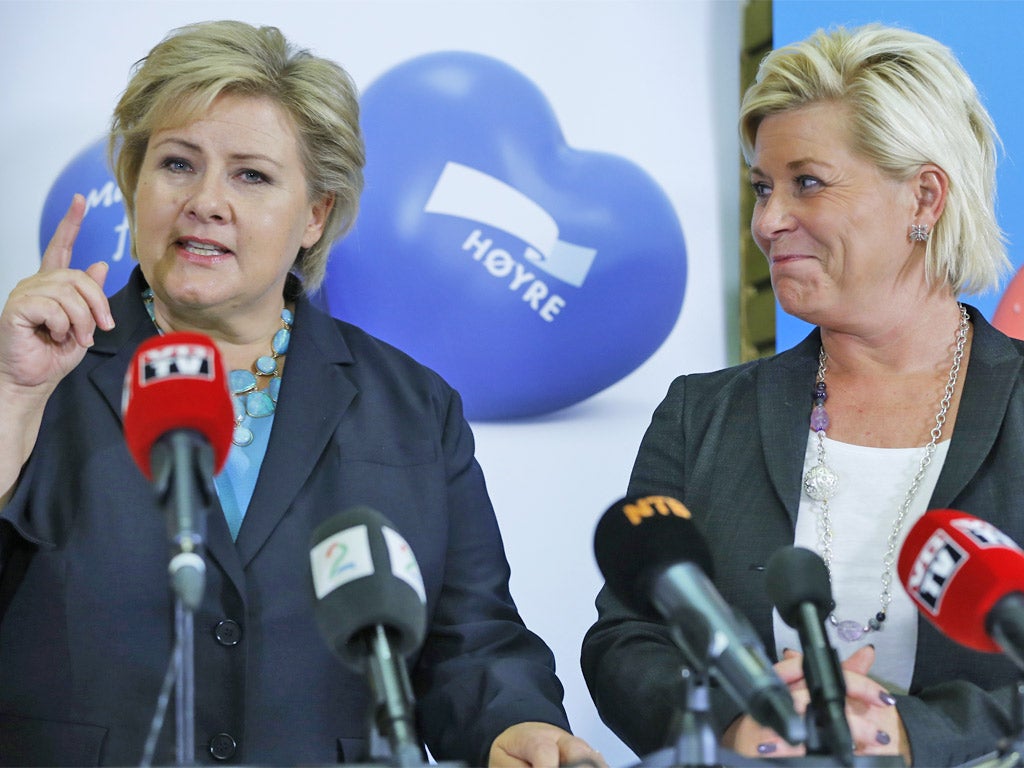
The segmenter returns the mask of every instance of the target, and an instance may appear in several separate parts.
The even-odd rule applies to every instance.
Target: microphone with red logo
[[[929,511],[917,521],[908,533],[899,555],[898,574],[908,594],[924,616],[946,636],[967,647],[984,652],[1003,653],[1024,671],[1024,550],[1016,543],[989,522],[960,511],[941,509]]]
[[[205,533],[205,513],[214,498],[213,476],[223,468],[230,448],[235,415],[219,350],[210,338],[200,333],[178,332],[149,338],[139,346],[126,373],[122,405],[124,429],[128,449],[145,477],[153,482],[159,504],[165,511],[172,552],[169,570],[174,591],[188,609],[195,610],[201,603],[205,580],[205,564],[201,555]]]

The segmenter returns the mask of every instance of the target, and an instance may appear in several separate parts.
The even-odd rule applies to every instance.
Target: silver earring
[[[909,237],[910,240],[916,242],[926,242],[930,236],[930,229],[928,225],[924,224],[912,224],[910,228]]]

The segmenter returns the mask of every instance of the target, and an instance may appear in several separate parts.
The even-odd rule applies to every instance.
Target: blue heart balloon
[[[130,235],[122,197],[106,159],[106,139],[100,139],[87,146],[66,165],[52,185],[44,202],[39,231],[40,254],[44,251],[58,224],[65,214],[75,193],[81,193],[86,197],[87,205],[86,214],[73,248],[70,267],[83,270],[95,261],[107,261],[110,267],[104,289],[109,296],[124,286],[135,263],[130,254]]]
[[[679,219],[666,195],[646,172],[630,161],[612,154],[581,151],[567,146],[554,112],[541,91],[517,70],[494,58],[465,52],[441,52],[418,57],[388,71],[365,90],[360,104],[367,150],[366,184],[358,224],[346,239],[334,247],[324,288],[331,311],[398,346],[440,372],[461,392],[469,419],[496,420],[542,415],[582,401],[628,375],[653,354],[669,334],[679,315],[686,285],[686,250]]]

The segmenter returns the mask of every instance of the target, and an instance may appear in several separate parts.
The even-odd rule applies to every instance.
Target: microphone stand
[[[645,759],[638,767],[653,768],[667,765],[673,768],[703,768],[726,765],[735,768],[764,765],[766,761],[756,758],[747,758],[719,746],[712,721],[710,702],[710,679],[715,663],[711,650],[714,632],[704,623],[698,621],[691,625],[690,639],[677,627],[671,627],[670,632],[674,641],[683,653],[689,666],[683,666],[680,673],[679,694],[680,707],[675,716],[669,742],[672,746]]]
[[[670,731],[669,747],[647,756],[632,768],[709,768],[713,766],[728,766],[732,768],[746,768],[779,765],[781,761],[745,757],[725,748],[719,748],[711,717],[709,669],[713,662],[706,653],[703,661],[693,661],[700,658],[694,652],[691,645],[681,635],[676,638],[692,666],[681,667],[678,694],[680,705],[674,717]]]
[[[213,476],[213,451],[208,442],[198,433],[188,430],[175,430],[164,435],[154,444],[151,453],[151,464],[154,468],[153,479],[159,502],[165,514],[172,553],[168,568],[171,588],[175,598],[175,624],[176,762],[181,766],[196,765],[194,706],[195,685],[194,666],[194,612],[201,604],[205,586],[205,562],[202,555],[206,519],[205,514],[214,497]]]
[[[671,741],[674,745],[674,766],[718,766],[717,739],[711,723],[709,686],[706,674],[683,667],[681,670],[680,691],[681,708],[678,717],[676,731]]]
[[[183,604],[181,599],[177,597],[175,606],[176,622],[176,634],[181,643],[177,666],[176,689],[176,760],[178,766],[190,766],[195,764],[194,685],[194,645],[193,612]]]
[[[711,766],[729,766],[733,768],[755,768],[767,766],[797,766],[801,768],[835,768],[852,765],[856,768],[906,768],[901,756],[873,756],[851,755],[852,761],[848,761],[824,748],[822,730],[815,716],[815,706],[809,705],[805,716],[807,725],[806,754],[800,757],[788,758],[756,758],[743,756],[726,748],[718,748],[710,711],[710,693],[709,676],[713,674],[714,660],[710,652],[711,632],[706,626],[704,636],[694,634],[692,643],[678,628],[672,627],[671,634],[690,666],[682,668],[679,690],[680,707],[674,720],[668,748],[647,756],[632,768],[707,768]],[[1024,709],[1024,680],[1018,689],[1021,706]],[[997,768],[1022,768],[1019,764],[1000,764]],[[698,652],[695,645],[704,651]]]
[[[386,739],[390,748],[391,764],[397,768],[424,765],[424,755],[416,731],[413,715],[414,696],[404,659],[394,653],[385,628],[378,624],[366,634],[365,641],[370,652],[367,658],[367,673],[373,698],[371,705],[371,720],[375,723],[378,734]]]
[[[1014,684],[1014,696],[1012,706],[1013,725],[1016,735],[1007,739],[1000,745],[999,754],[1005,760],[999,763],[1002,768],[1017,768],[1024,765],[1024,677]]]

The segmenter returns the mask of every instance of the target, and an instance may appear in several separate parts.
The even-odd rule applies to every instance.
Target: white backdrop
[[[683,372],[719,368],[730,362],[728,317],[735,317],[738,153],[734,127],[738,93],[739,1],[727,0],[278,0],[271,2],[0,0],[0,151],[7,180],[0,208],[0,297],[38,267],[38,222],[49,187],[70,158],[102,135],[130,67],[171,28],[202,19],[233,18],[278,26],[296,43],[341,62],[363,89],[387,69],[416,55],[439,50],[471,50],[499,58],[531,79],[553,104],[570,147],[618,154],[640,165],[663,187],[681,220],[689,259],[686,298],[677,326],[656,354],[630,376],[581,404],[549,416],[516,422],[473,424],[513,571],[513,593],[528,624],[551,644],[566,691],[565,703],[574,731],[603,752],[612,766],[632,764],[637,758],[600,723],[579,671],[579,643],[595,616],[593,600],[601,582],[591,550],[593,528],[603,511],[623,494],[639,440],[672,377]]]

